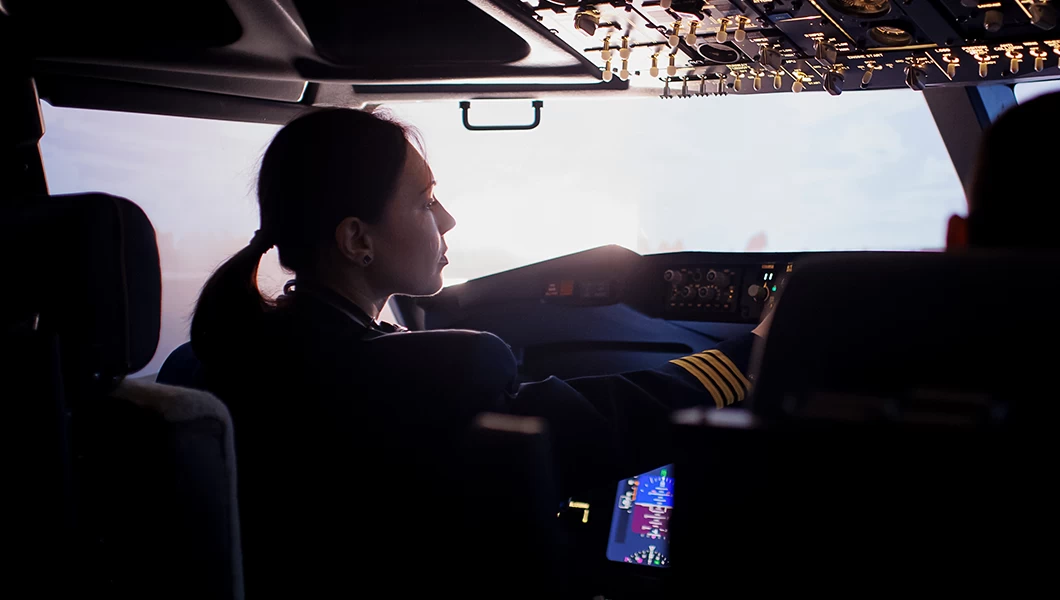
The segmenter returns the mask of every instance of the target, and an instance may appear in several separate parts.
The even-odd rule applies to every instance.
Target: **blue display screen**
[[[653,567],[669,567],[669,525],[673,504],[673,465],[667,465],[646,473],[620,481],[617,487],[615,504],[606,553],[609,560]]]

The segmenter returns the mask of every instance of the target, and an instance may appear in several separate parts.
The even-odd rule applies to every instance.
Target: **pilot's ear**
[[[366,264],[371,261],[370,257],[366,263],[365,258],[372,256],[372,241],[365,223],[356,217],[347,217],[338,224],[335,230],[335,240],[340,254],[349,260],[358,264]]]
[[[958,250],[968,248],[968,223],[967,219],[955,214],[950,217],[948,223],[946,241],[947,250]]]

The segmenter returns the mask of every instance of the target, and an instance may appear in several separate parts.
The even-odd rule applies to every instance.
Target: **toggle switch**
[[[623,81],[628,81],[630,74],[628,67],[628,59],[623,59],[622,62],[621,68],[618,75],[619,79]]]
[[[682,87],[680,95],[681,98],[685,98],[690,97],[688,90],[688,80],[687,76],[682,79]]]
[[[697,40],[696,32],[699,25],[699,21],[692,21],[690,24],[690,28],[689,33],[685,35],[684,40],[689,45],[694,45]]]
[[[605,66],[602,74],[602,78],[604,82],[608,82],[612,80],[613,75],[612,68],[612,62],[609,58],[605,64]]]
[[[656,79],[659,75],[658,61],[659,53],[657,52],[651,56],[651,66],[649,70],[649,76]]]
[[[629,46],[629,36],[622,36],[622,45],[619,51],[619,57],[624,60],[628,60],[631,54],[631,50]]]
[[[804,88],[804,84],[802,83],[801,79],[796,79],[792,85],[791,91],[796,94],[801,92]]]
[[[611,60],[612,54],[610,47],[610,37],[606,37],[603,42],[603,48],[601,52],[601,58],[606,61]]]
[[[733,86],[734,91],[738,93],[741,92],[742,86],[742,77],[736,74]]]
[[[754,75],[752,87],[755,92],[760,91],[762,86],[762,78],[760,73],[756,72]]]
[[[874,61],[866,61],[864,66],[865,70],[861,82],[861,88],[865,89],[869,86],[874,74],[876,70],[882,70],[884,66],[876,64]]]
[[[669,47],[674,48],[678,46],[681,37],[680,32],[682,24],[682,21],[678,20],[673,23],[673,30],[671,34],[668,39],[668,43]]]
[[[667,75],[672,77],[676,75],[677,69],[675,64],[676,56],[676,52],[669,55],[669,64],[667,68]]]
[[[699,96],[704,96],[708,95],[706,87],[707,79],[705,74],[703,74],[700,79]]]
[[[1034,69],[1037,73],[1045,69],[1045,59],[1048,55],[1048,53],[1038,48],[1031,48],[1029,51],[1031,55],[1035,58]]]
[[[780,90],[783,84],[782,79],[783,74],[780,70],[774,73],[773,86],[775,90]]]
[[[1017,74],[1019,70],[1020,63],[1023,57],[1023,53],[1016,51],[1010,50],[1006,52],[1006,57],[1010,58],[1010,67],[1009,71],[1013,74]]]
[[[733,37],[736,42],[740,43],[746,40],[746,32],[745,28],[749,21],[746,17],[741,16],[737,18],[737,23],[738,27],[736,32],[734,32]]]
[[[959,63],[955,61],[952,61],[947,63],[946,73],[948,78],[952,80],[956,75],[956,71]]]
[[[662,94],[662,98],[668,99],[672,97],[672,94],[668,78],[664,83],[663,93]]]
[[[986,61],[981,61],[979,65],[979,76],[982,78],[986,78],[989,73],[989,65]]]
[[[672,2],[672,0],[660,0],[660,7],[665,10],[671,8]]]
[[[728,27],[731,21],[727,18],[721,18],[719,28],[716,37],[716,41],[719,43],[725,43],[728,38],[727,26]]]

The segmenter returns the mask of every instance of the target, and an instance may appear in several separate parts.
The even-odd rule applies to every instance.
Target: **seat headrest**
[[[936,417],[952,409],[969,410],[977,406],[987,412],[1015,402],[1024,407],[1041,406],[1033,396],[1042,391],[1052,352],[1046,350],[1060,334],[1057,313],[1048,306],[1060,286],[1052,273],[1058,257],[1035,253],[967,253],[856,253],[814,258],[797,264],[779,302],[757,370],[753,409],[760,416],[773,417],[795,414],[861,420],[897,409],[934,411]]]
[[[29,326],[58,335],[65,360],[71,359],[75,367],[91,375],[114,379],[143,368],[153,358],[159,339],[161,298],[160,264],[154,229],[144,212],[129,200],[98,193],[86,193],[30,199],[18,206],[2,243],[5,262],[14,266],[14,278],[1,303],[5,326]]]

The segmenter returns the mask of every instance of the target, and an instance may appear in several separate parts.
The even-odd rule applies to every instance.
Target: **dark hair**
[[[262,159],[257,186],[260,226],[250,243],[220,266],[204,285],[194,312],[191,327],[191,339],[196,356],[208,363],[212,355],[228,352],[232,344],[251,334],[262,316],[274,307],[274,303],[262,296],[256,282],[260,259],[273,245],[278,248],[281,265],[297,274],[309,272],[327,244],[334,243],[334,230],[343,219],[353,216],[371,223],[378,220],[393,193],[406,158],[411,129],[384,117],[352,109],[322,109],[300,116],[283,127],[272,140]]]
[[[1048,169],[1054,161],[1050,155],[1052,147],[1060,137],[1060,92],[1039,97],[1006,111],[985,132],[981,143],[969,196],[968,241],[970,246],[986,248],[1022,248],[1053,249],[1060,248],[1055,232],[1060,212],[1060,191],[1048,181],[1056,175]],[[1045,159],[1038,170],[1033,167],[1033,159]]]

